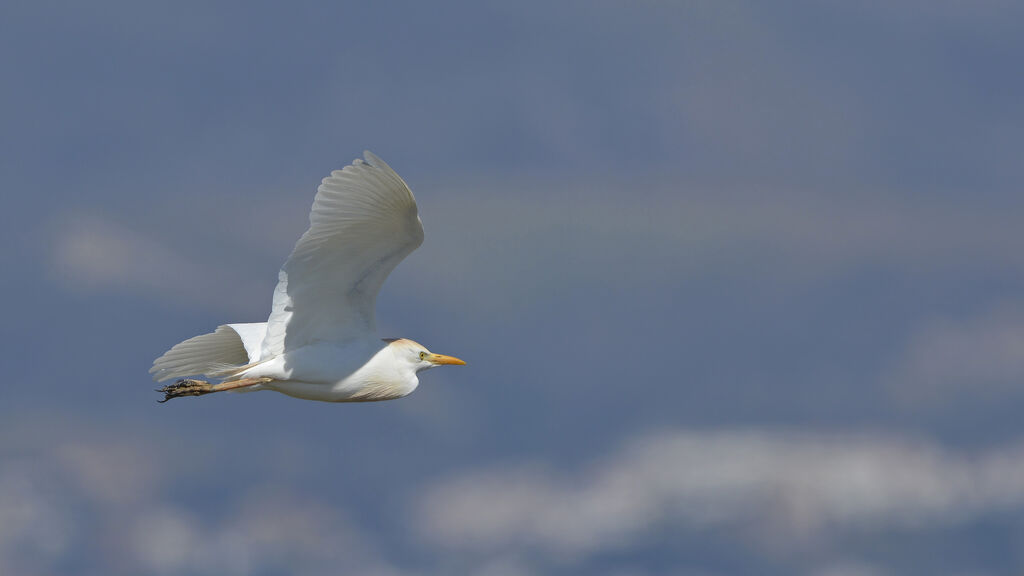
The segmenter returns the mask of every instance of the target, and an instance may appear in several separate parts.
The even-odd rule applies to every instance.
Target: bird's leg
[[[181,379],[172,384],[164,386],[155,391],[165,394],[164,400],[157,401],[163,403],[173,398],[188,396],[198,396],[214,392],[213,385],[206,381],[190,379]]]
[[[199,396],[211,393],[242,388],[259,384],[271,382],[272,378],[261,377],[263,378],[250,378],[211,384],[207,381],[191,379],[181,379],[172,384],[160,388],[155,391],[164,393],[165,397],[158,403],[163,403],[173,398],[189,396]]]

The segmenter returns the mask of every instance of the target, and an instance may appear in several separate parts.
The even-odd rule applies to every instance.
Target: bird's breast
[[[405,373],[398,369],[384,343],[376,341],[343,346],[324,343],[303,347],[286,353],[267,363],[259,375],[272,378],[276,381],[264,386],[291,396],[307,399],[336,402],[376,401],[400,398],[409,394],[418,386],[418,380],[413,372]]]
[[[264,386],[293,397],[305,399],[332,402],[364,402],[390,400],[403,397],[414,391],[419,382],[367,381],[361,382],[343,381],[332,384],[289,380],[287,381],[276,381]]]

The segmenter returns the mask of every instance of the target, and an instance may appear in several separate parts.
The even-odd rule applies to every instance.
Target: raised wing
[[[332,172],[319,186],[310,215],[310,227],[300,239],[280,272],[260,358],[268,358],[317,341],[343,341],[375,333],[375,299],[384,281],[397,264],[421,244],[424,236],[413,194],[403,180],[382,160],[367,150],[363,160],[358,159],[342,170]]]

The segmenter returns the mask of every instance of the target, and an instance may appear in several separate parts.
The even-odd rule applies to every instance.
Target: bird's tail
[[[214,332],[193,337],[176,345],[155,360],[150,371],[155,381],[160,381],[191,376],[204,375],[211,377],[225,377],[233,375],[241,369],[259,360],[259,352],[265,330],[265,323],[257,324],[235,324],[219,326]]]

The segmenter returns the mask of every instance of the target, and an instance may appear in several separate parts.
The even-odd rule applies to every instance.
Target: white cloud
[[[190,452],[175,447],[137,441],[139,430],[119,431],[110,427],[100,434],[88,426],[71,426],[47,419],[47,426],[4,425],[0,447],[0,571],[4,574],[50,573],[66,565],[71,557],[81,573],[212,574],[229,576],[255,572],[318,574],[398,574],[378,550],[335,506],[321,502],[284,485],[241,483],[215,511],[197,509],[168,489],[184,481],[188,485]]]
[[[134,524],[127,535],[128,551],[135,565],[147,573],[250,574],[257,570],[270,573],[298,571],[309,574],[359,573],[387,574],[396,572],[379,558],[373,545],[341,517],[338,510],[318,502],[302,498],[281,487],[270,486],[243,493],[219,522],[205,521],[177,506],[149,507],[134,517]]]
[[[596,285],[633,289],[675,285],[693,277],[757,277],[780,285],[823,282],[852,271],[886,269],[905,275],[992,273],[1024,276],[1024,252],[1004,249],[1024,242],[1024,232],[1013,217],[1016,211],[971,203],[936,199],[926,205],[895,196],[767,190],[702,190],[683,181],[526,183],[467,185],[425,184],[417,189],[427,236],[426,244],[398,268],[385,290],[417,303],[447,301],[469,314],[506,316],[561,291]],[[56,278],[71,290],[105,290],[139,294],[183,306],[265,314],[278,268],[301,232],[311,196],[290,195],[287,205],[259,194],[248,200],[247,222],[260,222],[258,226],[237,222],[237,198],[207,199],[205,205],[153,211],[145,231],[117,223],[109,217],[84,214],[64,215],[51,226],[55,238],[50,262]]]
[[[536,468],[508,467],[468,472],[436,484],[422,495],[418,527],[423,538],[449,549],[486,554],[526,547],[554,556],[582,556],[637,545],[647,536],[682,526],[692,531],[726,526],[745,536],[753,548],[805,549],[851,530],[897,528],[922,530],[935,523],[948,525],[1009,506],[1024,505],[1024,445],[967,457],[948,452],[932,444],[892,438],[827,436],[756,431],[711,433],[676,431],[639,439],[600,462],[571,476],[555,475]]]
[[[198,520],[179,508],[163,506],[148,507],[133,517],[134,523],[127,532],[126,547],[135,565],[146,573],[161,574],[170,574],[187,572],[195,565],[199,564],[201,554],[197,554],[199,548],[210,543],[201,539],[204,535],[202,527]]]
[[[138,441],[112,427],[101,435],[77,425],[73,439],[58,425],[44,427],[42,437],[6,425],[0,446],[0,570],[4,573],[46,573],[72,559],[98,573],[207,574],[235,575],[254,572],[397,574],[388,556],[409,546],[430,550],[418,567],[425,573],[459,572],[485,574],[545,573],[545,567],[577,567],[597,555],[642,549],[650,538],[661,541],[677,532],[719,534],[747,558],[781,557],[823,548],[843,561],[807,566],[810,574],[888,574],[883,569],[842,557],[844,534],[890,530],[922,532],[1024,505],[1024,443],[975,454],[954,453],[931,443],[891,437],[783,433],[763,430],[706,432],[670,431],[641,437],[574,472],[554,473],[541,466],[514,465],[466,472],[427,487],[417,498],[418,512],[402,519],[409,531],[390,534],[388,542],[371,538],[347,518],[344,510],[283,482],[241,482],[217,506],[198,508],[183,497],[208,478],[191,478],[190,450]],[[618,565],[612,573],[633,573],[629,565]]]
[[[890,385],[898,396],[915,402],[948,400],[962,397],[966,393],[975,398],[1001,398],[1010,390],[1024,390],[1024,307],[1006,304],[965,319],[938,319],[922,327],[910,340],[899,364],[890,377]]]
[[[34,572],[39,565],[46,565],[56,561],[65,554],[71,543],[76,526],[67,509],[61,505],[61,499],[51,497],[52,493],[48,488],[52,483],[45,470],[40,469],[26,461],[5,459],[0,471],[0,574],[25,574]]]
[[[588,289],[592,286],[621,287],[623,292],[681,285],[691,278],[750,278],[781,287],[813,285],[853,274],[883,270],[915,279],[943,279],[952,276],[998,274],[1024,278],[1024,252],[1005,248],[1024,244],[1024,231],[1013,216],[1016,211],[972,202],[936,198],[925,205],[915,199],[869,192],[821,195],[810,191],[756,190],[705,190],[681,181],[618,184],[605,182],[510,185],[506,182],[486,187],[488,194],[474,194],[472,186],[455,187],[453,192],[437,199],[419,194],[427,239],[423,247],[394,273],[403,280],[388,286],[409,298],[431,302],[445,300],[484,316],[513,314],[555,294]]]
[[[264,282],[253,282],[254,273],[241,268],[236,260],[226,259],[214,261],[197,253],[186,256],[155,240],[150,236],[104,218],[91,215],[79,214],[64,217],[54,226],[50,266],[53,277],[69,290],[91,292],[106,291],[118,294],[140,294],[181,305],[194,306],[238,312],[269,306],[269,291]],[[273,276],[276,269],[270,268],[264,275]],[[267,290],[265,295],[260,288]]]

